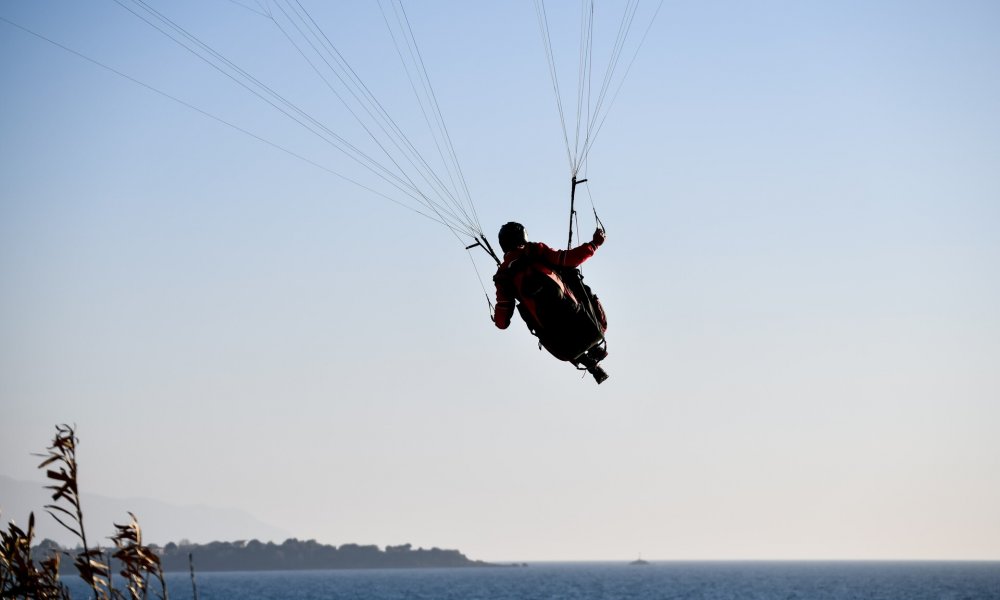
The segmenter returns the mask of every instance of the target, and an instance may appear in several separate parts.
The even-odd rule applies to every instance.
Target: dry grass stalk
[[[37,455],[46,459],[38,466],[39,470],[54,465],[46,471],[47,478],[55,483],[46,487],[54,492],[52,496],[53,503],[45,506],[46,510],[58,523],[71,532],[80,540],[83,550],[75,556],[74,563],[80,576],[94,592],[95,600],[110,600],[109,586],[110,568],[101,559],[103,558],[101,548],[90,548],[87,541],[78,486],[78,470],[76,456],[78,441],[73,427],[63,424],[56,427],[57,432],[52,444],[48,449],[48,454]],[[61,500],[69,507],[58,504]]]
[[[127,589],[131,600],[143,600],[148,596],[150,579],[155,577],[160,583],[160,599],[168,600],[168,596],[160,559],[153,551],[142,543],[142,532],[134,514],[129,511],[130,523],[123,525],[115,523],[117,533],[111,538],[117,549],[113,557],[122,563],[122,568],[120,573],[125,580]]]
[[[193,559],[193,553],[188,553],[190,577],[192,586],[193,600],[199,600],[198,592],[195,577],[195,571]]]

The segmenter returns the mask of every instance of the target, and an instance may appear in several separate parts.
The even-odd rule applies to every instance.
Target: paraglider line
[[[127,74],[36,32],[0,16],[0,20],[10,25],[116,75],[213,120],[285,153],[299,160],[311,165],[410,211],[447,227],[448,225],[440,220],[355,180],[341,174],[317,162],[222,118],[206,111],[186,101],[152,86]]]

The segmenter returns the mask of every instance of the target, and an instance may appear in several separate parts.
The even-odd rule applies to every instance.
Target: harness
[[[532,244],[527,244],[523,254],[515,259],[500,273],[498,282],[514,290],[517,301],[516,308],[529,329],[539,340],[539,344],[559,359],[572,362],[592,347],[604,341],[602,320],[598,317],[589,287],[584,284],[582,274],[578,268],[554,267],[541,260]]]

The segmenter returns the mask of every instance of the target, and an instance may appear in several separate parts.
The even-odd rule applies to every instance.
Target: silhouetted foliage
[[[208,544],[182,546],[171,543],[162,548],[161,561],[165,571],[181,571],[188,568],[188,553],[194,555],[199,571],[307,570],[322,569],[412,568],[485,566],[489,563],[470,560],[457,550],[427,549],[419,548],[414,550],[410,544],[387,547],[384,552],[374,545],[343,544],[339,547],[321,544],[313,540],[302,541],[292,538],[278,545],[272,542],[264,543],[257,540],[233,542],[213,542]]]
[[[154,554],[164,572],[180,572],[189,570],[192,554],[199,572],[222,571],[304,570],[338,569],[441,568],[484,566],[496,566],[491,563],[471,560],[457,550],[413,548],[410,544],[389,546],[382,550],[373,545],[346,544],[338,546],[320,544],[314,540],[302,541],[292,538],[280,544],[255,540],[230,542],[217,541],[205,544],[169,543],[162,547],[151,545],[147,549]],[[120,569],[116,554],[111,566],[115,570]]]

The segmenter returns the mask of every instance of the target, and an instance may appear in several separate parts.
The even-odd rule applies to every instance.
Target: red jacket
[[[598,247],[593,242],[589,242],[567,251],[555,250],[542,243],[530,242],[505,253],[503,261],[494,277],[497,303],[494,315],[494,324],[501,329],[506,329],[509,325],[515,309],[515,299],[525,303],[525,307],[532,315],[536,314],[535,307],[530,305],[530,301],[520,293],[522,277],[528,270],[519,268],[519,261],[531,261],[535,271],[549,277],[572,299],[572,294],[564,285],[561,278],[552,270],[565,267],[571,268],[579,266],[593,255]]]

